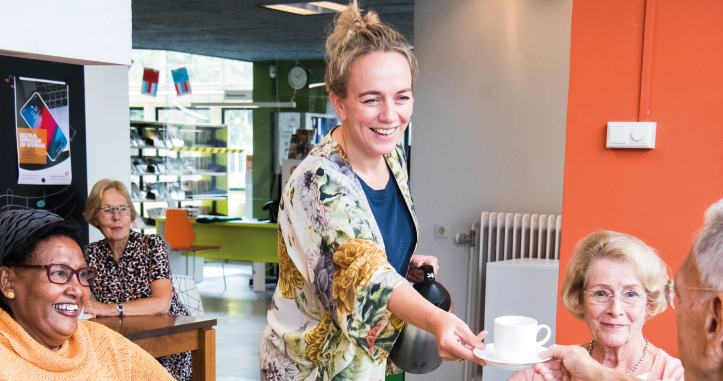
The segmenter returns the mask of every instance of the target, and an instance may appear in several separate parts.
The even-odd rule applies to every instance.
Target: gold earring
[[[14,299],[15,297],[15,296],[14,292],[11,291],[10,293],[9,291],[7,297],[10,299]]]

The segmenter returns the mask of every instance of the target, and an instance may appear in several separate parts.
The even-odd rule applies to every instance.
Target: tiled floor
[[[263,331],[267,324],[266,315],[274,289],[274,285],[267,285],[266,292],[254,292],[249,286],[249,280],[252,274],[252,263],[225,264],[227,288],[224,292],[220,263],[207,263],[204,267],[204,281],[198,284],[206,317],[217,319],[216,334],[216,369],[217,381],[242,381],[259,380],[259,366],[258,351]]]

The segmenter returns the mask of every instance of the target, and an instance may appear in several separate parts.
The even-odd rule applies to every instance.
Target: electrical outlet
[[[435,238],[449,239],[449,224],[445,223],[436,223],[435,226]]]

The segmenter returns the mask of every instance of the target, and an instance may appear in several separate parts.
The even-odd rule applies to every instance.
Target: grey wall
[[[453,244],[454,233],[466,232],[482,211],[521,212],[561,214],[562,199],[572,0],[416,0],[415,5],[415,52],[420,62],[420,74],[415,89],[411,168],[412,191],[420,223],[419,253],[439,256],[441,269],[438,278],[452,293],[458,316],[464,319],[466,314],[468,248]],[[433,373],[423,376],[408,375],[410,380],[462,379],[463,365],[454,362],[445,364]],[[452,234],[449,239],[434,238],[434,223],[448,223]]]
[[[87,165],[88,193],[98,180],[106,178],[123,182],[130,191],[130,181],[129,114],[128,79],[128,66],[119,65],[117,66],[85,66],[85,90]],[[89,227],[89,241],[94,242],[104,238],[99,230],[94,227]]]

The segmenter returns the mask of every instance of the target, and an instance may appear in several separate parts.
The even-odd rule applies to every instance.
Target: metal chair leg
[[[188,252],[185,253],[186,260],[185,263],[186,261],[186,266],[185,275],[188,276]]]
[[[196,260],[195,262],[196,257],[195,255],[196,251],[191,252],[193,253],[193,274],[191,276],[195,281],[195,266]]]
[[[227,290],[225,274],[224,262],[222,253],[222,249],[219,249],[221,260],[222,267],[222,271],[224,283],[224,288],[225,292]]]

